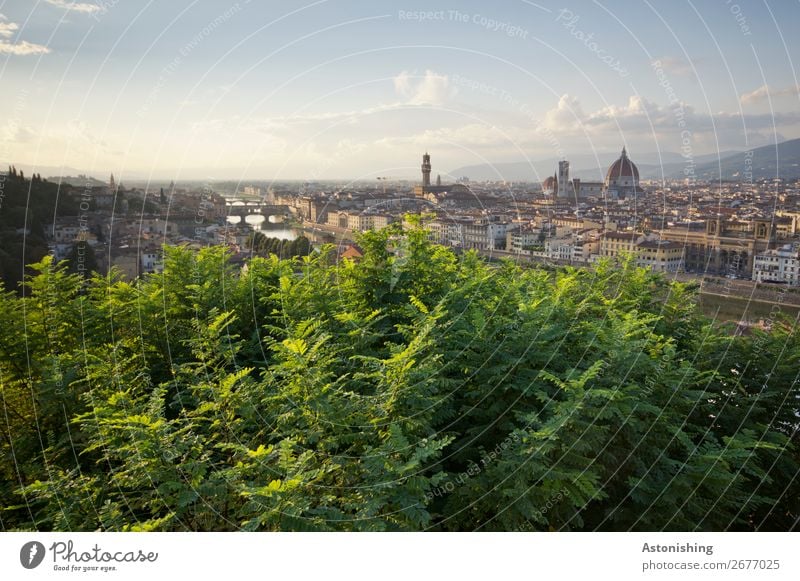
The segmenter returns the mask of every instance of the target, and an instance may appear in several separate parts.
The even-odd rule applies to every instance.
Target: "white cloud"
[[[0,54],[26,55],[43,54],[49,53],[50,49],[45,46],[31,43],[24,41],[17,43],[8,42],[6,39],[11,38],[19,28],[18,24],[11,22],[2,14],[0,14]]]
[[[739,101],[743,104],[751,104],[759,102],[766,99],[769,94],[769,90],[767,85],[763,85],[757,89],[748,93],[742,94]]]
[[[800,112],[794,111],[758,114],[743,114],[723,111],[711,113],[702,112],[687,104],[661,105],[647,100],[640,96],[631,96],[625,105],[608,105],[586,114],[582,114],[580,104],[577,100],[564,94],[555,107],[545,114],[545,122],[539,126],[537,131],[541,137],[554,136],[566,147],[584,147],[587,139],[601,148],[620,141],[646,143],[651,147],[654,142],[665,150],[679,151],[687,135],[697,150],[714,150],[718,147],[739,147],[761,142],[776,130],[786,131],[792,126],[794,134],[800,126]]]
[[[302,128],[308,128],[315,131],[319,131],[337,125],[351,125],[357,123],[360,118],[375,114],[408,108],[408,105],[397,103],[396,104],[380,105],[359,110],[354,110],[335,112],[311,113],[269,117],[248,117],[234,116],[226,118],[216,118],[193,122],[191,128],[193,132],[218,132],[232,126],[264,133],[283,132],[295,133]]]
[[[390,137],[377,140],[376,145],[386,146],[405,145],[412,145],[426,147],[455,144],[468,147],[485,147],[507,145],[521,142],[530,138],[530,133],[520,128],[501,128],[493,125],[474,123],[460,126],[443,127],[436,129],[428,129],[422,132],[405,137]]]
[[[395,89],[398,93],[404,96],[409,96],[412,91],[411,75],[407,71],[403,71],[396,76],[395,76],[393,80]]]
[[[27,126],[22,126],[17,123],[8,120],[4,126],[0,127],[0,141],[16,144],[32,142],[37,136],[34,130]]]
[[[8,22],[6,17],[2,14],[0,14],[0,37],[5,38],[10,38],[14,33],[19,28],[17,24],[12,22]]]
[[[104,7],[100,4],[62,0],[44,0],[50,5],[71,11],[88,14],[92,14],[104,11]]]
[[[656,104],[648,101],[642,97],[637,95],[629,96],[628,105],[621,106],[609,105],[589,115],[584,121],[589,124],[610,124],[615,122],[620,122],[626,119],[640,119],[644,121],[658,121],[668,110],[660,107]]]
[[[585,117],[578,99],[567,94],[563,94],[559,99],[557,106],[546,113],[544,118],[543,127],[548,130],[553,131],[563,131],[567,129],[578,129]]]
[[[426,69],[425,75],[421,78],[404,71],[395,76],[393,80],[395,89],[399,94],[407,98],[407,103],[411,105],[441,105],[453,97],[456,93],[456,88],[451,86],[447,75],[442,75]]]
[[[45,54],[52,52],[46,46],[30,43],[26,41],[14,44],[3,41],[0,41],[0,54],[26,55]]]
[[[769,97],[788,96],[794,96],[798,95],[798,87],[794,86],[790,86],[779,89],[770,89],[766,84],[752,91],[741,95],[740,100],[741,104],[755,104],[765,100]]]

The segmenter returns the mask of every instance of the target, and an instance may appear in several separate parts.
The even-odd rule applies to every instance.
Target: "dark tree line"
[[[44,229],[51,226],[56,216],[77,216],[79,205],[77,197],[69,187],[59,188],[58,184],[42,179],[40,174],[34,174],[30,180],[12,165],[7,172],[0,174],[0,191],[3,195],[0,199],[0,279],[8,289],[19,290],[26,264],[38,262],[49,252]]]
[[[276,255],[280,258],[286,258],[307,256],[311,252],[312,248],[310,240],[306,236],[301,236],[293,240],[288,240],[269,237],[261,232],[255,232],[250,235],[248,240],[247,251],[259,256],[268,256],[272,254]]]

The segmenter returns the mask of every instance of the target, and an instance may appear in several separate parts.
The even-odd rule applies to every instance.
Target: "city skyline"
[[[489,7],[473,1],[456,4],[317,2],[290,8],[244,1],[211,5],[188,1],[173,3],[45,0],[32,4],[9,0],[0,5],[0,77],[9,89],[0,130],[0,161],[34,166],[71,167],[101,175],[186,179],[345,179],[404,178],[417,175],[419,151],[435,151],[435,168],[444,173],[458,166],[617,152],[624,145],[632,152],[683,152],[693,155],[748,149],[800,136],[796,70],[797,40],[788,33],[786,23],[796,21],[798,8],[780,3],[726,2],[712,5],[650,3],[634,6],[613,2],[577,2],[566,5],[522,1]]]

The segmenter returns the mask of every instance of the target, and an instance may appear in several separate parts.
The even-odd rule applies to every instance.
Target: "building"
[[[766,282],[785,283],[791,286],[800,286],[800,254],[797,243],[785,245],[778,249],[770,249],[758,254],[754,257],[753,280],[760,282]]]
[[[570,234],[560,237],[546,239],[545,244],[545,253],[547,257],[551,259],[572,262],[574,258],[575,250],[575,237]]]
[[[609,167],[604,184],[605,195],[611,199],[634,198],[642,192],[639,186],[639,172],[637,166],[629,159],[625,148],[623,147],[620,157]]]
[[[422,187],[431,186],[430,176],[432,169],[430,158],[430,155],[426,152],[423,156],[423,160],[421,168],[422,174]]]
[[[548,176],[541,184],[543,194],[553,196],[560,201],[574,203],[579,199],[585,199],[591,197],[601,197],[605,190],[605,186],[604,182],[592,181],[583,181],[578,178],[570,179],[569,175],[570,171],[570,162],[566,160],[562,160],[558,162],[558,167],[556,173],[552,176]]]
[[[684,257],[686,271],[748,278],[752,275],[754,264],[753,257],[776,246],[775,226],[768,220],[759,220],[741,221],[716,218],[700,222],[691,222],[674,226],[660,231],[660,238],[680,243],[684,248]]]
[[[552,195],[556,194],[557,190],[557,185],[558,181],[556,176],[554,175],[552,176],[548,176],[542,183],[542,190],[545,195]]]
[[[506,234],[509,224],[505,222],[494,222],[487,220],[478,220],[462,224],[463,238],[463,248],[482,250],[505,250]]]
[[[574,197],[574,192],[569,181],[569,161],[565,160],[558,161],[557,186],[557,197],[562,199],[566,198],[568,199]]]
[[[430,177],[432,169],[431,160],[431,156],[426,152],[423,156],[421,168],[422,176],[422,184],[414,187],[414,195],[418,198],[424,198],[432,202],[437,203],[451,196],[460,198],[471,197],[472,195],[469,188],[465,185],[460,183],[452,184],[442,184],[441,180],[438,176],[436,185],[431,184]]]
[[[163,272],[163,251],[151,249],[149,250],[143,250],[140,255],[141,269],[141,273],[146,273]]]
[[[643,234],[632,232],[613,232],[605,232],[600,239],[600,250],[599,255],[603,257],[617,258],[623,254],[635,255],[636,251],[636,246],[647,238]]]
[[[544,251],[544,245],[545,235],[540,228],[533,228],[529,226],[507,231],[506,248],[509,252],[519,253],[528,253],[533,250]]]
[[[637,244],[635,250],[637,266],[646,268],[655,272],[674,273],[683,270],[683,261],[684,249],[681,244],[674,242],[662,240],[644,240]]]
[[[340,212],[329,212],[326,217],[327,219],[327,225],[347,230],[360,232],[384,228],[393,222],[394,218],[387,214],[381,214],[371,213],[338,211]]]
[[[584,181],[577,178],[573,180],[573,186],[577,194],[578,198],[585,199],[591,197],[596,197],[598,198],[602,196],[605,187],[604,182],[596,181]]]
[[[425,227],[428,231],[430,240],[443,245],[467,249],[486,250],[505,250],[507,234],[511,225],[507,222],[484,218],[480,219],[462,218],[445,219],[441,218],[425,222]]]

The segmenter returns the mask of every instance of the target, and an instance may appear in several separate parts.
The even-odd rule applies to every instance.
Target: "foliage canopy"
[[[126,283],[114,272],[85,280],[47,257],[32,266],[23,298],[7,288],[0,299],[0,384],[2,392],[0,523],[5,530],[713,530],[791,530],[800,514],[797,433],[799,343],[793,325],[776,322],[770,330],[741,338],[711,324],[695,311],[692,289],[627,264],[619,268],[601,263],[596,269],[523,269],[511,263],[489,264],[471,252],[459,255],[427,241],[423,229],[395,227],[362,235],[363,260],[336,262],[331,248],[301,258],[253,257],[244,269],[233,268],[224,249],[166,248],[164,272]]]

